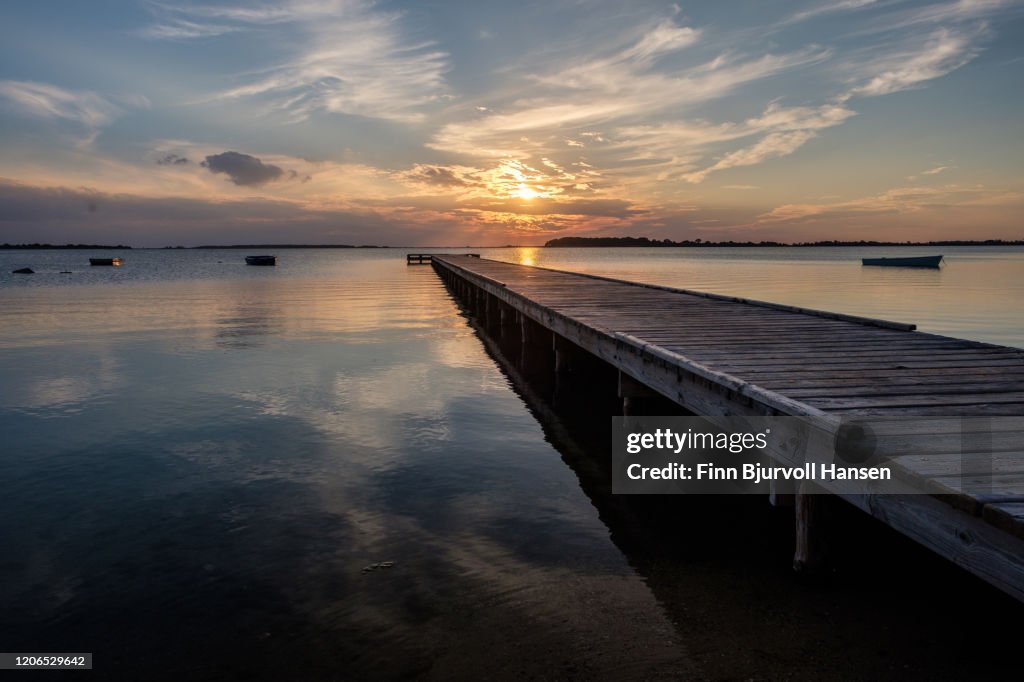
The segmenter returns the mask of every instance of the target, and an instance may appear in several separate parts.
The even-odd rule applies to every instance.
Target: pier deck
[[[618,369],[624,399],[651,391],[701,416],[779,416],[894,418],[1024,416],[1024,350],[916,332],[912,325],[826,312],[457,255],[433,255],[432,265],[447,283],[493,325],[522,327],[522,338],[554,352],[556,367],[559,353],[586,352]],[[902,474],[918,479],[933,495],[840,494],[847,501],[1024,602],[1024,443],[1019,432],[987,434],[976,460],[961,451],[961,434],[919,434],[940,448],[924,457],[899,458]],[[810,560],[815,541],[812,521],[817,503],[796,489],[797,563]]]

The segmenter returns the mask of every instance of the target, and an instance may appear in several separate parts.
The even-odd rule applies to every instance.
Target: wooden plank
[[[767,388],[780,392],[794,395],[802,391],[834,388],[855,390],[864,387],[874,388],[878,387],[889,388],[895,391],[905,388],[914,387],[925,389],[933,387],[937,390],[946,385],[973,385],[984,386],[990,383],[1015,384],[1024,383],[1024,370],[998,369],[988,372],[967,372],[962,375],[945,372],[927,374],[923,372],[903,373],[881,376],[865,372],[856,372],[850,375],[836,377],[831,375],[815,376],[784,374],[777,378],[758,378],[756,383]]]
[[[1024,453],[1018,449],[1008,452],[976,453],[963,453],[910,454],[893,457],[890,461],[922,478],[937,478],[963,476],[976,477],[990,475],[1015,474],[1024,474]]]
[[[1008,392],[1004,393],[932,393],[909,395],[898,395],[892,396],[882,393],[872,396],[860,396],[835,398],[817,397],[807,399],[803,401],[822,410],[836,410],[840,409],[857,410],[864,408],[895,407],[967,406],[981,404],[1001,404],[1008,403],[1015,404],[1024,403],[1024,392]]]
[[[840,413],[847,417],[867,418],[916,417],[1017,417],[1024,416],[1024,403],[980,403],[972,405],[944,406],[925,406],[897,407],[891,406],[849,409],[850,408],[825,409],[824,412]]]
[[[909,360],[880,360],[873,362],[854,359],[849,362],[844,362],[837,359],[812,363],[801,364],[791,359],[764,360],[760,365],[741,364],[737,362],[719,362],[715,365],[722,370],[732,374],[742,374],[754,378],[758,367],[776,372],[784,371],[788,372],[829,373],[846,370],[861,372],[886,372],[904,369],[939,369],[959,373],[963,370],[970,370],[978,368],[1021,368],[1021,361],[1014,359],[959,359]],[[665,346],[671,350],[685,356],[685,350]]]
[[[955,383],[947,382],[931,384],[912,384],[908,385],[886,384],[873,384],[850,386],[832,386],[809,388],[795,387],[785,391],[786,395],[793,398],[810,399],[822,397],[839,398],[868,397],[882,395],[892,397],[918,395],[946,395],[956,393],[970,393],[979,394],[1024,392],[1024,377],[1020,381],[1010,382],[987,382]]]

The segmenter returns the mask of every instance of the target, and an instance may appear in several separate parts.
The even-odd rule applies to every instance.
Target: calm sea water
[[[565,409],[519,378],[475,330],[429,267],[406,267],[402,250],[282,250],[278,268],[245,267],[240,251],[128,251],[122,268],[88,267],[86,251],[0,252],[0,651],[94,651],[98,679],[327,679],[477,676],[484,673],[556,678],[642,678],[667,671],[726,677],[817,676],[854,669],[868,677],[905,676],[908,659],[922,679],[963,672],[949,652],[971,646],[938,626],[949,600],[931,601],[929,579],[952,585],[987,614],[1010,606],[981,586],[893,539],[901,568],[881,577],[856,562],[836,590],[820,592],[794,585],[787,569],[790,520],[785,513],[745,499],[713,513],[691,501],[627,503],[608,494],[603,477],[606,408],[590,401]],[[932,331],[1024,347],[1024,250],[947,249],[948,266],[939,272],[860,268],[853,250],[576,250],[484,249],[491,257],[909,321]],[[880,619],[897,642],[929,641],[904,656],[873,640]],[[882,529],[849,522],[876,547]],[[39,272],[31,276],[9,274],[25,264]],[[799,642],[814,637],[814,652]]]

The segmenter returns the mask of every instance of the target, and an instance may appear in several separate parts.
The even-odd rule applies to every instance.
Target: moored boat
[[[256,256],[246,256],[245,261],[247,265],[266,266],[276,266],[276,256],[270,255],[258,255]]]
[[[898,257],[862,258],[862,264],[867,266],[919,267],[930,268],[939,268],[943,257],[941,254],[936,256]]]
[[[122,258],[115,257],[113,258],[90,258],[89,261],[91,266],[120,266],[124,262]]]

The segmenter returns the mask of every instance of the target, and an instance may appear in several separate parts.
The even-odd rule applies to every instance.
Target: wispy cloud
[[[691,168],[714,145],[752,137],[760,136],[759,140],[749,146],[727,153],[718,161],[700,170],[693,169],[681,176],[690,183],[702,182],[711,173],[729,168],[754,165],[766,160],[792,153],[822,130],[839,125],[856,113],[842,104],[829,104],[818,107],[785,107],[772,102],[761,115],[739,123],[726,122],[717,124],[703,122],[695,123],[682,121],[653,126],[624,127],[617,131],[621,139],[619,146],[625,149],[634,149],[633,158],[650,158],[674,156],[676,165],[680,167],[680,151],[689,151],[688,164]]]
[[[146,38],[162,40],[185,40],[214,37],[238,31],[238,27],[212,23],[203,23],[181,19],[172,18],[167,20],[152,24],[140,30],[139,34]]]
[[[798,11],[782,23],[786,24],[797,23],[824,15],[860,9],[876,4],[877,0],[840,0],[836,2],[815,4],[804,10]]]
[[[295,123],[319,111],[411,122],[423,120],[423,107],[446,99],[445,73],[449,56],[427,40],[420,40],[409,34],[402,13],[379,10],[374,3],[360,0],[295,0],[282,4],[256,7],[226,6],[159,5],[160,10],[177,16],[147,29],[153,38],[190,38],[213,37],[229,32],[247,31],[271,25],[288,25],[289,33],[281,46],[288,57],[252,74],[238,76],[244,83],[218,93],[217,98],[253,99],[264,103],[268,112],[279,112]]]
[[[864,28],[854,32],[854,35],[863,35],[876,33],[901,32],[919,27],[932,29],[939,25],[954,26],[984,21],[998,13],[1010,11],[1023,12],[1024,6],[1017,0],[952,0],[954,1],[912,6],[881,14],[868,23]]]
[[[890,189],[878,194],[851,200],[822,203],[783,204],[759,216],[758,224],[793,223],[814,219],[835,219],[877,214],[905,215],[929,210],[944,211],[959,208],[988,208],[1012,205],[1021,205],[1024,200],[1024,193],[983,187],[964,187],[956,185],[949,185],[942,187],[899,187]]]
[[[435,149],[489,157],[516,156],[552,152],[551,141],[556,139],[559,146],[582,147],[589,146],[582,139],[589,128],[600,125],[622,123],[633,117],[658,118],[668,109],[692,109],[703,103],[726,96],[741,86],[826,59],[829,54],[827,50],[814,46],[785,53],[746,57],[728,54],[682,69],[657,69],[656,59],[692,46],[699,38],[699,31],[667,21],[658,24],[631,43],[609,53],[584,55],[565,67],[546,73],[528,74],[527,79],[534,84],[535,95],[514,102],[511,107],[472,120],[450,123],[439,131],[429,145]]]
[[[61,119],[76,122],[87,128],[94,129],[106,125],[122,113],[122,109],[94,92],[69,90],[45,83],[26,81],[0,80],[0,96],[6,99],[26,115],[49,119]]]
[[[753,145],[730,153],[713,165],[703,170],[684,176],[687,181],[694,183],[703,181],[710,173],[730,168],[755,165],[772,158],[789,155],[815,136],[815,132],[808,130],[796,130],[798,131],[772,133],[764,137]]]
[[[910,88],[945,75],[963,66],[975,58],[981,52],[975,41],[982,29],[966,32],[949,29],[941,29],[931,34],[922,45],[913,45],[904,50],[885,55],[863,66],[865,70],[873,72],[864,84],[853,88],[847,95],[876,96],[889,94]]]

